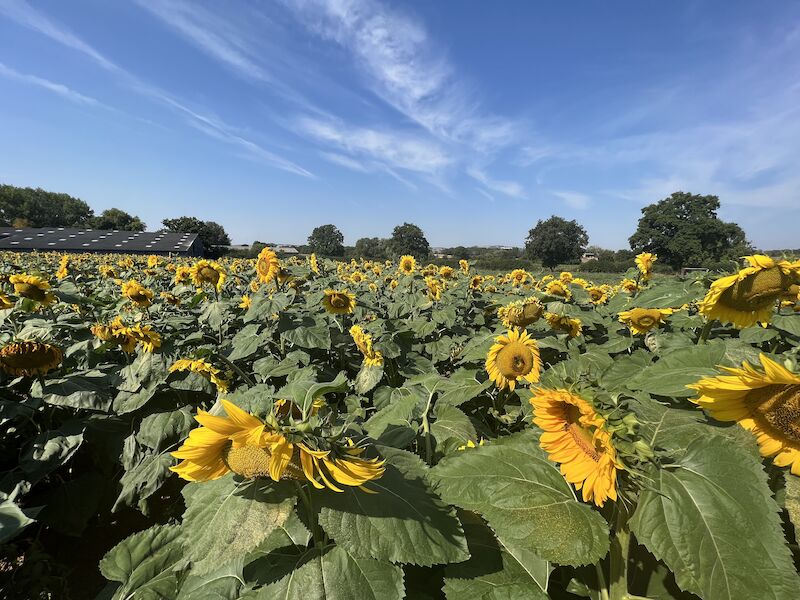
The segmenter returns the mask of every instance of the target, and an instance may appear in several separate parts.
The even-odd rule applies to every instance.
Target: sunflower
[[[108,264],[104,264],[99,266],[99,271],[102,276],[108,278],[113,278],[117,276],[117,274],[113,266]]]
[[[512,329],[505,335],[498,336],[487,354],[485,366],[491,380],[501,389],[508,389],[513,390],[520,379],[533,383],[538,382],[541,370],[541,361],[537,344],[526,331]]]
[[[238,306],[239,308],[248,309],[249,309],[252,304],[252,300],[250,296],[246,294],[244,295],[243,295],[241,300]]]
[[[653,265],[657,259],[657,255],[647,252],[639,253],[635,258],[635,263],[641,274],[642,279],[646,280],[650,279]]]
[[[548,282],[545,287],[545,292],[550,295],[560,297],[566,300],[570,300],[573,295],[566,284],[560,280],[556,279]]]
[[[56,278],[60,280],[65,278],[70,274],[68,269],[70,260],[68,255],[63,255],[60,260],[59,264],[59,268],[56,273]]]
[[[697,391],[699,398],[692,400],[713,418],[720,421],[735,421],[755,435],[762,457],[772,457],[777,466],[790,466],[793,474],[800,475],[800,374],[793,373],[761,353],[760,360],[763,371],[744,361],[741,368],[722,368],[730,374],[704,378],[688,387]]]
[[[180,306],[181,302],[181,299],[172,293],[164,291],[160,293],[160,297],[167,301],[170,304],[174,306]]]
[[[315,274],[320,274],[319,264],[315,253],[312,253],[309,258],[309,266],[311,271]]]
[[[21,342],[13,342],[0,349],[0,368],[13,376],[26,376],[43,375],[56,368],[60,365],[63,359],[63,351],[56,346],[46,343],[34,341],[23,341]]]
[[[200,409],[195,418],[202,426],[191,431],[188,438],[172,456],[182,461],[171,469],[182,478],[191,481],[209,481],[233,472],[248,479],[268,477],[277,482],[282,479],[307,480],[317,488],[328,488],[337,492],[343,491],[338,485],[357,487],[366,491],[363,485],[382,476],[385,470],[384,460],[359,458],[364,449],[356,446],[335,445],[329,450],[316,450],[303,442],[294,443],[279,431],[272,429],[259,419],[226,400],[221,400],[226,416],[214,416]]]
[[[484,282],[484,276],[476,275],[472,277],[471,276],[469,284],[469,289],[476,291],[480,291],[481,288]]]
[[[522,269],[515,269],[511,271],[510,276],[512,284],[515,287],[523,284],[531,276],[526,270]]]
[[[190,280],[191,276],[191,268],[186,266],[178,266],[175,271],[174,282],[176,285],[184,283]]]
[[[322,301],[323,306],[327,312],[334,314],[343,314],[352,313],[356,305],[356,296],[345,289],[341,290],[325,289]]]
[[[586,290],[589,295],[589,299],[592,304],[597,305],[603,304],[608,301],[608,294],[606,290],[600,287],[592,286],[586,289]]]
[[[9,276],[9,281],[14,287],[16,293],[21,296],[39,303],[45,306],[52,304],[57,300],[54,294],[49,291],[50,285],[48,281],[38,276],[23,273]]]
[[[460,259],[462,260],[459,260],[459,267],[464,275],[468,275],[469,274],[470,266],[468,261],[464,259]]]
[[[544,315],[547,322],[554,331],[568,333],[570,337],[576,337],[581,335],[582,329],[582,324],[580,320],[566,315],[561,315],[549,312]]]
[[[573,279],[573,274],[570,272],[565,271],[560,273],[559,277],[560,281],[566,284],[568,284],[572,282],[574,278]]]
[[[365,280],[365,275],[360,271],[354,271],[349,277],[349,281],[355,284],[359,284]]]
[[[358,325],[354,325],[350,328],[349,332],[357,347],[364,357],[363,364],[367,366],[379,366],[383,365],[383,355],[378,351],[373,349],[373,345],[372,336],[368,334]]]
[[[620,282],[619,287],[621,289],[628,293],[632,293],[637,292],[638,286],[635,280],[626,278]]]
[[[633,308],[633,309],[621,312],[618,315],[620,322],[628,326],[632,334],[644,334],[653,329],[665,323],[665,318],[674,313],[673,309],[643,308]]]
[[[181,359],[173,363],[169,368],[169,372],[183,372],[187,371],[199,374],[211,382],[221,392],[228,392],[229,382],[221,375],[222,372],[204,359]]]
[[[552,461],[559,463],[562,475],[580,491],[585,502],[593,501],[595,505],[602,507],[608,499],[617,500],[617,471],[620,467],[610,435],[605,429],[605,421],[586,400],[566,390],[536,389],[530,401],[534,411],[533,422],[543,430],[540,439],[540,445]]]
[[[800,277],[800,262],[793,263],[783,260],[777,261],[765,255],[755,255],[745,257],[750,266],[742,269],[736,274],[724,277],[714,281],[704,299],[698,304],[699,312],[705,315],[707,319],[714,319],[731,323],[737,328],[746,328],[758,322],[768,323],[778,300]]]
[[[118,260],[117,265],[122,268],[127,269],[132,269],[134,265],[133,259],[129,256],[128,256]]]
[[[190,271],[192,280],[197,288],[201,288],[205,285],[211,285],[217,292],[221,291],[223,285],[226,278],[226,271],[224,267],[217,262],[203,259],[199,261],[191,267]]]
[[[449,266],[442,266],[439,270],[439,276],[443,279],[448,280],[454,278],[455,272],[453,268]]]
[[[3,310],[13,308],[15,305],[14,301],[10,299],[7,295],[0,293],[0,310]]]
[[[414,273],[417,267],[416,259],[410,255],[403,255],[400,259],[398,266],[398,271],[406,275],[410,275]]]
[[[146,288],[136,281],[132,279],[122,283],[121,286],[122,295],[132,301],[138,306],[145,308],[151,306],[154,295],[152,291]]]
[[[280,270],[280,262],[275,252],[265,246],[258,255],[256,262],[256,272],[261,283],[268,283],[277,277],[278,273]]]
[[[437,301],[441,299],[442,289],[442,283],[435,278],[435,277],[429,276],[425,277],[425,281],[427,288],[427,294],[429,299],[433,301]]]
[[[531,297],[524,300],[519,300],[499,308],[497,312],[504,326],[509,329],[516,327],[524,328],[538,320],[542,315],[544,311],[544,307],[536,297]]]
[[[150,268],[154,268],[158,266],[160,261],[159,257],[156,255],[149,255],[147,259],[147,266]]]

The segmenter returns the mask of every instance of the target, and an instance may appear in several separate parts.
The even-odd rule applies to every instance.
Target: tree
[[[64,193],[49,192],[40,188],[22,188],[10,185],[0,185],[0,225],[5,226],[11,225],[33,227],[87,227],[94,213],[87,203]]]
[[[217,246],[228,246],[232,242],[222,226],[215,222],[211,221],[203,221],[194,217],[183,216],[173,219],[165,219],[161,222],[167,230],[172,232],[189,233],[197,233],[204,246],[204,250],[211,255],[219,254],[222,250]]]
[[[574,220],[568,221],[558,216],[552,216],[545,221],[539,220],[534,228],[530,230],[526,240],[525,249],[528,256],[542,261],[543,266],[553,269],[557,264],[579,260],[588,243],[588,236],[584,228]]]
[[[146,227],[144,222],[137,217],[131,215],[126,212],[116,208],[112,208],[103,211],[100,215],[92,218],[89,223],[92,228],[99,229],[134,231],[144,231]]]
[[[361,238],[355,243],[354,254],[358,257],[372,259],[384,259],[388,257],[387,246],[387,240],[376,237],[371,238]]]
[[[711,195],[698,195],[682,192],[675,192],[669,197],[643,208],[636,232],[629,239],[631,248],[636,252],[646,251],[656,253],[661,261],[677,269],[686,266],[700,266],[737,258],[752,251],[742,228],[736,224],[721,221],[716,213],[720,206],[719,197]]]
[[[411,255],[418,259],[423,260],[427,259],[430,253],[430,246],[422,230],[416,225],[407,223],[395,227],[388,243],[390,251],[396,255]]]
[[[344,245],[343,247],[344,236],[333,223],[315,227],[307,241],[313,252],[326,256],[342,256],[344,253]]]

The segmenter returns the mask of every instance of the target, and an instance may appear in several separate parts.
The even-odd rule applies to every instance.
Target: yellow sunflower
[[[221,392],[228,392],[229,382],[220,374],[223,372],[204,359],[181,359],[173,363],[169,368],[169,372],[183,372],[187,371],[199,374],[210,381]]]
[[[501,389],[508,389],[513,390],[520,379],[532,383],[538,382],[541,370],[541,361],[538,347],[534,339],[525,331],[512,329],[505,335],[498,336],[487,354],[485,366],[491,380]]]
[[[567,300],[571,299],[572,293],[564,282],[560,280],[551,280],[545,287],[545,292],[550,295],[555,296],[561,297]]]
[[[22,341],[9,343],[0,350],[0,368],[13,376],[26,376],[43,375],[56,368],[60,365],[63,359],[63,351],[56,346],[47,343],[34,341]]]
[[[402,273],[406,275],[410,275],[414,273],[417,267],[416,259],[410,255],[403,255],[400,259],[398,267],[398,270]]]
[[[239,304],[239,308],[248,309],[249,309],[252,304],[252,300],[250,296],[246,294],[244,295],[243,295],[241,300]]]
[[[191,279],[191,268],[186,266],[179,266],[175,268],[174,282],[176,285],[184,283]]]
[[[381,353],[373,348],[373,343],[372,336],[368,334],[358,325],[354,325],[350,328],[349,332],[357,347],[364,357],[363,362],[366,366],[379,366],[383,365],[384,360]]]
[[[117,276],[117,274],[113,266],[106,264],[104,264],[99,266],[99,271],[102,276],[108,278],[113,278]]]
[[[201,288],[205,285],[210,285],[218,292],[221,290],[226,278],[226,271],[224,267],[217,262],[203,259],[192,266],[190,270],[192,281],[197,288]]]
[[[434,277],[430,276],[425,277],[425,281],[427,288],[427,295],[430,300],[437,301],[441,299],[442,292],[443,288],[442,283]]]
[[[586,290],[589,295],[589,299],[592,304],[597,305],[603,304],[608,301],[608,295],[607,291],[600,287],[594,286],[590,286]]]
[[[657,259],[657,255],[647,252],[639,253],[635,258],[635,263],[641,274],[642,279],[647,280],[651,277],[652,268]]]
[[[70,260],[68,255],[63,255],[60,260],[59,267],[56,273],[56,278],[60,280],[65,278],[70,274],[68,269]]]
[[[191,481],[209,481],[233,472],[248,479],[268,477],[275,481],[283,479],[307,480],[317,488],[327,488],[339,492],[343,491],[338,485],[356,487],[368,491],[363,485],[382,476],[385,469],[383,460],[359,458],[364,449],[354,446],[340,447],[330,450],[315,450],[303,442],[293,443],[281,431],[273,430],[260,419],[246,412],[226,400],[221,400],[226,416],[214,416],[200,409],[195,418],[202,426],[191,431],[187,440],[172,456],[182,461],[171,469],[184,479]]]
[[[602,507],[608,499],[617,500],[617,472],[620,467],[610,435],[605,429],[605,421],[586,400],[566,390],[536,389],[530,401],[534,411],[533,422],[543,430],[539,444],[551,460],[560,464],[560,470],[565,479],[582,492],[583,500]]]
[[[468,275],[469,274],[470,266],[468,261],[466,260],[463,259],[459,260],[459,266],[461,270],[464,275]]]
[[[776,261],[767,255],[755,255],[745,257],[750,266],[740,270],[737,274],[723,277],[713,282],[706,296],[698,305],[699,312],[708,318],[731,323],[737,328],[746,328],[758,322],[769,323],[778,299],[799,279],[800,263],[790,263],[784,260]]]
[[[180,298],[173,294],[169,292],[160,292],[160,296],[170,304],[174,306],[180,306],[181,302]]]
[[[146,288],[136,281],[132,279],[122,283],[121,286],[122,295],[132,301],[138,306],[145,308],[151,306],[154,295],[152,291]]]
[[[632,334],[644,334],[653,329],[665,323],[665,318],[673,314],[673,309],[643,308],[633,308],[633,309],[618,313],[619,321],[629,327]]]
[[[135,326],[126,328],[124,333],[131,339],[141,346],[144,351],[151,353],[161,346],[161,338],[160,334],[153,330],[150,325],[135,324]]]
[[[45,306],[52,304],[57,300],[54,294],[49,291],[50,285],[48,281],[38,276],[23,273],[9,276],[9,281],[14,287],[16,293],[21,296],[39,303]]]
[[[565,271],[560,273],[559,277],[560,281],[566,284],[572,283],[573,279],[573,274],[570,272]]]
[[[522,269],[515,269],[511,271],[510,276],[512,284],[515,287],[523,284],[531,276],[526,270]]]
[[[348,277],[349,281],[355,284],[359,284],[365,280],[365,275],[360,271],[355,271]]]
[[[322,301],[323,306],[327,312],[334,314],[343,314],[352,313],[356,305],[356,296],[345,289],[343,290],[325,289]]]
[[[688,387],[697,391],[699,398],[692,400],[712,417],[720,421],[735,421],[755,435],[762,457],[773,457],[773,462],[780,467],[790,466],[793,474],[800,475],[800,375],[788,370],[762,353],[760,359],[762,369],[758,369],[746,362],[742,363],[742,368],[722,368],[730,374],[704,378]]]
[[[582,324],[580,320],[576,318],[572,318],[566,315],[561,315],[549,312],[544,315],[547,322],[554,331],[568,333],[570,337],[576,337],[581,335],[582,331]]]
[[[480,290],[484,282],[484,276],[476,275],[470,278],[469,289],[476,291]]]
[[[13,308],[15,305],[14,301],[10,299],[7,295],[0,293],[0,310],[3,310]]]
[[[309,266],[311,270],[314,274],[320,274],[319,264],[315,253],[312,253],[309,258]]]
[[[280,270],[280,262],[275,252],[270,249],[265,247],[261,251],[258,256],[256,262],[256,272],[261,283],[268,283],[277,277]]]
[[[519,300],[511,303],[498,309],[498,316],[501,320],[504,326],[509,329],[516,327],[524,328],[538,320],[544,312],[544,307],[536,297],[531,297],[524,300]]]
[[[442,266],[439,270],[439,274],[442,279],[448,280],[453,278],[455,274],[454,268],[447,266]]]
[[[621,289],[628,293],[632,293],[637,292],[638,286],[635,280],[626,278],[620,282],[619,287]]]

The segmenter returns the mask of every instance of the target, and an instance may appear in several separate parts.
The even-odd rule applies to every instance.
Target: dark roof
[[[124,253],[196,253],[198,249],[192,247],[199,238],[196,233],[150,232],[141,232],[113,230],[78,229],[60,227],[42,228],[26,228],[0,227],[0,250],[37,250]]]

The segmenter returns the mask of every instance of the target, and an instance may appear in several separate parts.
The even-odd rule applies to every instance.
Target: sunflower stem
[[[317,514],[314,509],[312,500],[309,491],[304,489],[303,485],[296,481],[294,482],[299,496],[304,506],[307,515],[309,528],[311,531],[315,548],[316,547],[322,547],[324,543],[319,531]]]
[[[215,357],[218,359],[234,371],[251,386],[255,386],[256,385],[250,376],[249,376],[236,365],[232,362],[220,354],[215,353]]]
[[[600,600],[609,600],[609,593],[605,579],[603,571],[603,567],[602,563],[596,563],[595,566],[596,573],[598,580],[598,588],[600,596]]]
[[[623,503],[619,503],[616,509],[616,521],[615,534],[612,538],[609,559],[609,600],[624,600],[628,597],[627,578],[627,571],[631,538],[630,530],[628,526],[629,513]]]
[[[697,341],[697,345],[703,344],[706,342],[711,330],[714,321],[709,318],[705,324]]]
[[[431,407],[433,396],[433,391],[429,395],[428,401],[422,417],[423,430],[425,438],[426,462],[429,465],[433,466],[433,451],[429,419],[429,412]]]

